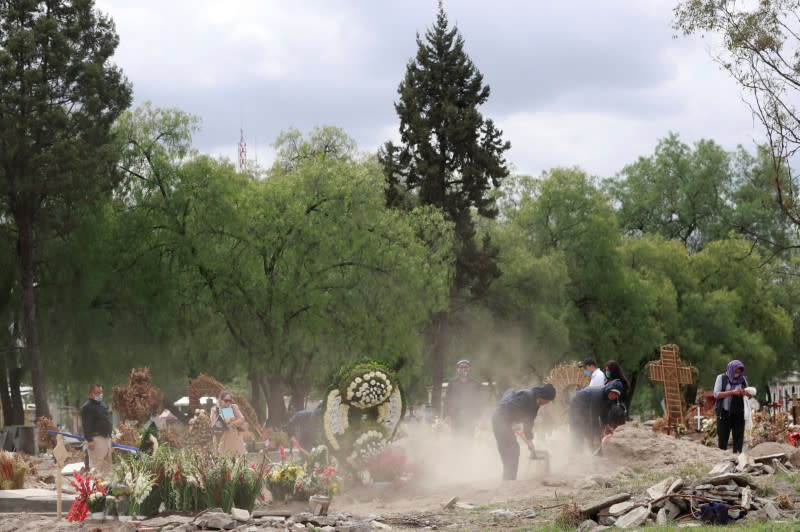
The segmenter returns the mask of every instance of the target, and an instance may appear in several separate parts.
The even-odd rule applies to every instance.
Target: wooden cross
[[[679,355],[679,347],[674,344],[669,344],[660,347],[660,360],[647,365],[649,376],[652,381],[662,382],[664,387],[664,397],[666,408],[668,425],[673,428],[683,420],[683,401],[680,386],[686,384],[692,384],[697,371],[694,367],[682,365]]]
[[[62,512],[62,471],[65,461],[69,454],[64,444],[62,435],[57,435],[57,444],[52,451],[57,467],[55,478],[56,484],[57,506],[57,517],[60,521]]]

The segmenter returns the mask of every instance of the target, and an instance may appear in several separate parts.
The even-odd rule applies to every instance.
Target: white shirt
[[[605,375],[603,371],[599,368],[594,370],[591,376],[591,380],[588,387],[601,387],[605,385]]]

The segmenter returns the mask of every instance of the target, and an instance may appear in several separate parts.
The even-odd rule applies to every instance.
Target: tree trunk
[[[12,404],[9,389],[8,376],[6,366],[6,361],[5,357],[0,357],[0,403],[3,413],[3,426],[13,425],[13,417]]]
[[[289,412],[293,414],[298,411],[306,408],[306,398],[309,388],[304,380],[300,379],[301,380],[293,380],[289,386],[291,394],[289,408]]]
[[[444,378],[444,365],[445,351],[447,343],[447,321],[448,317],[446,313],[438,313],[434,318],[431,325],[431,330],[432,344],[430,354],[430,366],[432,381],[431,401],[432,413],[436,416],[441,416],[442,412],[442,386]]]
[[[256,370],[250,370],[249,377],[251,388],[251,404],[256,411],[259,423],[262,424],[266,421],[266,417],[265,406],[262,393],[261,394],[260,375]]]
[[[34,246],[32,216],[28,216],[24,213],[20,216],[15,216],[19,232],[18,245],[18,251],[22,281],[23,313],[23,330],[25,338],[25,349],[27,357],[27,365],[31,375],[31,379],[36,405],[36,417],[50,417],[47,394],[43,376],[40,350],[36,317],[36,306],[34,288]]]
[[[12,412],[11,425],[25,425],[25,414],[24,407],[21,395],[20,386],[23,373],[23,368],[13,368],[9,370],[9,379],[10,397],[12,408]]]
[[[267,377],[268,392],[267,397],[268,417],[267,424],[272,427],[282,427],[288,420],[288,416],[286,407],[283,396],[284,385],[280,374],[269,374]]]

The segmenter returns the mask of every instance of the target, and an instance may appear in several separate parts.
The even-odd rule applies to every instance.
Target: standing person
[[[518,468],[520,449],[513,427],[514,423],[523,423],[523,435],[533,458],[536,452],[533,445],[533,424],[538,413],[539,407],[554,400],[556,395],[556,390],[551,383],[529,389],[517,390],[508,390],[500,401],[492,417],[492,425],[503,467],[503,480],[516,480]]]
[[[245,423],[245,419],[237,405],[233,403],[231,394],[226,391],[222,391],[218,397],[218,405],[212,407],[210,415],[210,421],[212,428],[217,434],[217,438],[218,452],[238,455],[245,454],[245,448],[243,440],[238,431],[238,427]]]
[[[471,364],[469,360],[464,359],[457,362],[457,376],[448,382],[444,403],[444,418],[449,421],[454,434],[460,437],[473,437],[476,421],[480,416],[482,385],[476,380],[470,377]]]
[[[733,440],[733,454],[741,453],[743,447],[745,423],[745,399],[751,396],[746,390],[747,384],[744,364],[738,360],[732,360],[728,363],[725,373],[719,374],[716,379],[713,393],[716,400],[716,406],[718,445],[720,449],[727,450],[729,438],[732,434]]]
[[[603,371],[599,369],[594,359],[592,358],[588,358],[582,362],[583,371],[585,376],[592,377],[588,387],[601,387],[605,385],[606,381]]]
[[[629,410],[631,401],[630,390],[630,384],[618,362],[614,360],[610,360],[605,365],[603,369],[606,384],[614,380],[619,380],[623,386],[623,390],[621,394],[621,400]]]
[[[586,442],[594,448],[598,448],[606,427],[615,428],[625,422],[627,412],[623,404],[619,400],[623,391],[623,384],[618,380],[614,380],[602,387],[587,387],[578,391],[569,403],[569,417],[570,431],[575,447],[579,448]]]
[[[112,442],[111,438],[112,430],[112,422],[110,412],[103,402],[103,386],[99,384],[90,385],[88,399],[80,408],[81,421],[84,435],[87,441],[88,457],[88,465],[90,469],[95,469],[102,478],[110,474],[112,463]]]

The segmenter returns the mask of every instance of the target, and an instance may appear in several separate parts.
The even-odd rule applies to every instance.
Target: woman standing
[[[747,383],[745,375],[745,368],[742,362],[738,360],[732,360],[728,364],[725,372],[717,376],[714,388],[714,396],[716,400],[716,407],[718,442],[719,449],[727,450],[729,436],[733,436],[733,451],[736,455],[742,451],[743,446],[745,423],[745,398],[751,397],[746,391]]]
[[[620,398],[628,410],[630,409],[630,404],[631,400],[630,393],[630,385],[619,363],[614,360],[610,360],[605,365],[603,369],[606,380],[606,384],[618,379],[623,386],[623,390]]]
[[[246,453],[244,443],[237,429],[245,422],[245,418],[241,413],[238,406],[232,402],[232,397],[230,393],[226,391],[222,391],[218,397],[218,405],[211,408],[210,420],[212,428],[217,435],[218,452],[239,455]]]

